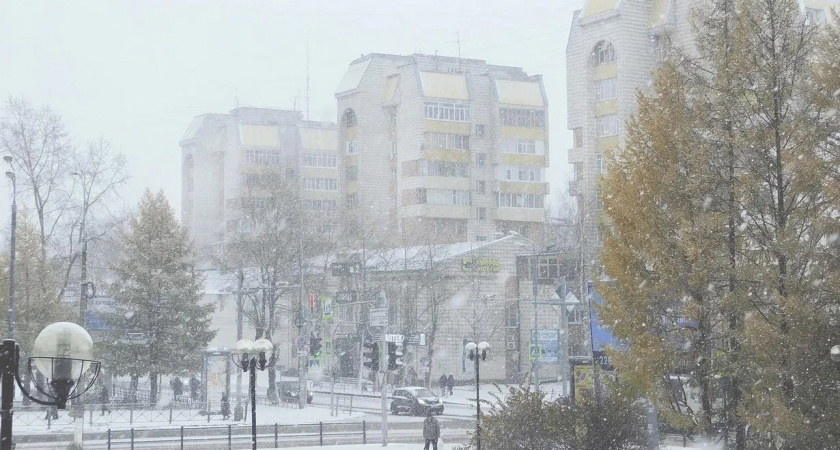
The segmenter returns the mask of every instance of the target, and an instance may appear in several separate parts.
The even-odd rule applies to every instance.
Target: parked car
[[[390,410],[392,414],[407,413],[411,415],[424,415],[430,410],[435,414],[439,415],[443,413],[444,409],[444,405],[440,398],[427,388],[423,387],[406,387],[397,389],[393,392]]]
[[[298,402],[299,396],[299,381],[287,381],[278,381],[276,384],[278,392],[282,401],[288,403],[294,403]],[[307,391],[307,403],[312,403],[313,399],[313,394],[311,391]]]

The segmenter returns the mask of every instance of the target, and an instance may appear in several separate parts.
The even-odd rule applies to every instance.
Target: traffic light
[[[310,337],[310,356],[317,357],[321,356],[322,338],[314,337]]]
[[[364,354],[364,366],[374,371],[378,371],[379,367],[380,354],[379,351],[379,345],[374,342],[366,342],[362,345],[365,349]]]
[[[396,370],[400,368],[403,364],[403,359],[402,346],[394,342],[388,342],[388,370]]]

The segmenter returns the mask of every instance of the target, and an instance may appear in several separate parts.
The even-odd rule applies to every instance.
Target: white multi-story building
[[[249,174],[273,171],[299,181],[304,206],[311,210],[335,211],[338,205],[338,162],[335,124],[302,120],[301,112],[281,110],[243,107],[232,110],[229,114],[205,114],[195,118],[180,141],[182,152],[182,200],[181,223],[188,228],[199,252],[204,256],[222,250],[226,234],[237,230],[239,225],[235,208],[242,195],[243,178]]]
[[[548,163],[547,102],[541,76],[528,76],[521,68],[491,65],[481,60],[415,54],[408,56],[369,54],[352,62],[337,89],[342,173],[341,187],[347,221],[375,212],[378,222],[397,243],[409,244],[422,241],[451,242],[492,239],[495,233],[511,230],[541,240],[543,225],[547,217],[546,196],[550,191],[544,173]]]

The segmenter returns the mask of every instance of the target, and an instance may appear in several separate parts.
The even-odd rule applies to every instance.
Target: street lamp
[[[247,339],[241,339],[236,344],[236,353],[238,358],[233,358],[234,364],[245,372],[250,372],[249,382],[251,406],[252,434],[252,446],[253,450],[257,450],[256,409],[256,369],[263,370],[273,365],[275,361],[274,348],[272,343],[266,339],[259,339],[253,342]]]
[[[92,387],[99,373],[101,363],[92,359],[92,338],[86,330],[77,324],[66,322],[58,322],[45,327],[36,338],[33,345],[33,356],[28,358],[27,369],[31,379],[36,379],[32,370],[34,366],[48,381],[43,387],[36,382],[35,386],[40,393],[50,400],[43,400],[30,394],[21,382],[19,371],[19,347],[14,339],[4,339],[0,353],[0,373],[2,373],[2,384],[0,388],[0,450],[11,450],[13,446],[12,420],[13,414],[14,383],[16,382],[23,395],[38,404],[65,409],[68,400],[80,397]],[[92,369],[93,373],[83,390],[77,391],[83,382],[84,374]]]
[[[8,339],[15,339],[15,323],[16,319],[15,302],[15,272],[16,250],[16,180],[15,173],[10,170],[5,173],[12,183],[11,224],[10,250],[9,289],[8,324]],[[5,162],[9,164],[11,170],[11,164],[13,160],[12,156],[7,155],[3,157]]]
[[[490,346],[485,340],[480,343],[470,342],[465,345],[465,350],[469,359],[474,361],[475,367],[476,393],[476,440],[477,450],[481,450],[481,446],[480,431],[481,433],[480,420],[481,413],[480,406],[480,383],[479,360],[485,361],[490,352]]]

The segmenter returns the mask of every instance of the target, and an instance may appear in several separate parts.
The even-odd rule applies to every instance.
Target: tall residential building
[[[341,181],[345,226],[364,226],[365,218],[373,218],[377,227],[400,243],[455,242],[492,239],[495,233],[512,230],[533,239],[541,239],[547,214],[546,196],[550,191],[544,172],[549,163],[546,95],[541,76],[530,76],[520,68],[493,65],[481,60],[415,54],[408,56],[369,54],[352,62],[336,90],[338,108]]]
[[[566,51],[568,128],[573,131],[573,146],[568,153],[568,162],[573,165],[574,179],[570,182],[569,193],[577,198],[578,211],[582,212],[585,243],[583,247],[589,253],[587,260],[596,265],[601,244],[598,229],[601,210],[599,183],[600,177],[606,170],[604,153],[622,145],[626,137],[624,124],[626,119],[637,112],[636,90],[649,86],[655,69],[660,63],[666,38],[676,45],[692,51],[691,10],[700,0],[586,0],[582,9],[574,13]],[[803,16],[811,24],[825,23],[830,17],[828,9],[838,4],[838,0],[799,0]],[[588,274],[592,279],[600,275],[594,266]]]
[[[189,229],[200,253],[205,256],[222,251],[226,234],[238,230],[239,225],[235,208],[243,196],[242,190],[244,177],[267,171],[274,171],[299,182],[304,205],[310,209],[334,211],[339,203],[336,124],[305,121],[299,111],[241,107],[233,110],[228,114],[206,114],[196,117],[186,131],[180,142],[182,150],[182,200],[181,223]]]

